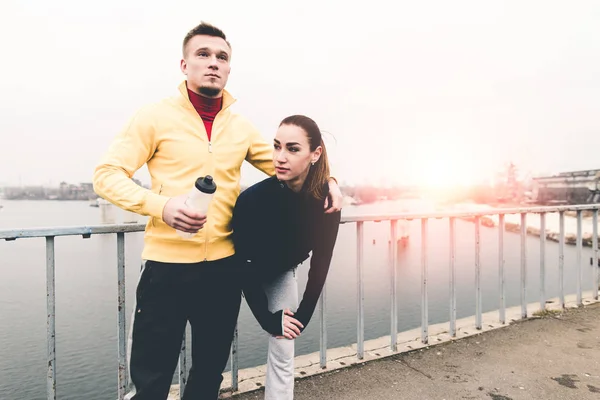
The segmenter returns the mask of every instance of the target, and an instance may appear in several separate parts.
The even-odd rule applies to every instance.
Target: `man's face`
[[[225,40],[218,37],[203,35],[196,35],[190,39],[184,51],[184,57],[181,61],[181,71],[187,76],[188,88],[193,91],[204,96],[214,98],[220,97],[229,77],[231,50]]]

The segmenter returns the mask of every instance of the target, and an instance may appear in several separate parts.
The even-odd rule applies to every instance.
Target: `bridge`
[[[495,400],[525,398],[597,398],[600,391],[598,360],[599,336],[598,301],[599,273],[594,261],[591,291],[583,291],[584,265],[590,265],[583,258],[583,213],[592,212],[591,246],[594,260],[598,261],[598,212],[600,204],[570,206],[538,207],[416,214],[343,216],[342,223],[356,226],[356,343],[346,347],[330,348],[327,344],[327,310],[326,291],[322,296],[316,317],[320,326],[320,350],[316,353],[296,357],[297,398],[398,398],[417,399],[491,398]],[[144,231],[143,224],[127,224],[6,230],[0,230],[0,238],[9,241],[31,238],[45,238],[46,252],[47,328],[47,399],[56,399],[56,354],[55,303],[55,237],[66,236],[116,235],[117,239],[117,339],[117,397],[123,400],[128,384],[126,357],[125,272],[125,234]],[[373,340],[364,340],[364,224],[388,222],[390,229],[390,335]],[[416,330],[398,332],[398,302],[401,298],[397,292],[398,268],[398,221],[419,220],[421,227],[421,326]],[[428,285],[429,222],[434,219],[447,219],[449,236],[448,281],[448,322],[440,324],[429,324]],[[475,315],[457,320],[456,305],[456,219],[472,220],[474,227]],[[481,219],[490,215],[498,219],[498,310],[482,313],[481,272]],[[506,215],[520,215],[520,306],[506,308],[505,254]],[[260,398],[255,391],[264,385],[264,366],[239,370],[238,355],[238,336],[236,331],[231,353],[231,371],[226,374],[221,398],[236,397],[241,399]],[[553,234],[546,229],[547,214],[559,214],[558,253],[559,296],[550,300],[546,293],[546,242]],[[540,227],[534,231],[539,238],[539,276],[533,278],[539,285],[539,302],[527,304],[527,267],[528,259],[526,238],[531,232],[526,223],[529,214],[539,215]],[[577,251],[575,293],[564,293],[565,213],[575,213],[577,224],[575,243]],[[171,398],[178,399],[187,377],[186,341],[184,337],[179,365],[179,384],[173,386]],[[450,388],[447,380],[459,384]]]

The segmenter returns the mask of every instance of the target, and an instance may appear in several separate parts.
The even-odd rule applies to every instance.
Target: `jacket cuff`
[[[270,334],[277,336],[282,336],[283,334],[284,329],[283,325],[284,317],[283,310],[280,310],[276,312],[271,314],[272,316],[272,322],[267,330]]]

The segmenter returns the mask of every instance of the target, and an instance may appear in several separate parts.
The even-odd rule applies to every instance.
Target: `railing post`
[[[236,322],[236,326],[234,330],[234,335],[232,343],[230,358],[231,356],[231,367],[232,387],[232,391],[234,392],[238,391],[239,387],[239,379],[238,372],[239,368],[238,363],[238,326]]]
[[[327,337],[326,314],[326,291],[327,283],[325,282],[319,301],[320,305],[319,311],[320,327],[320,367],[323,369],[327,367]]]
[[[540,310],[545,310],[546,308],[545,280],[545,260],[546,232],[546,214],[541,212],[540,217],[540,274]]]
[[[592,225],[593,224],[593,260],[592,264],[593,276],[593,298],[598,301],[598,294],[600,283],[599,278],[599,274],[598,255],[599,257],[598,250],[598,208],[593,211]]]
[[[565,308],[564,278],[564,258],[565,236],[565,218],[564,211],[560,211],[559,214],[559,303],[561,308]]]
[[[56,400],[56,358],[55,347],[56,343],[55,328],[55,257],[54,236],[46,236],[46,283],[47,305],[47,400]]]
[[[179,384],[179,399],[182,400],[184,392],[187,381],[187,340],[186,336],[187,323],[185,329],[184,327],[181,346],[178,366]]]
[[[527,300],[526,293],[527,271],[527,260],[526,243],[527,225],[526,227],[527,213],[521,213],[521,241],[520,245],[521,253],[521,262],[520,266],[521,278],[521,318],[527,318]]]
[[[505,264],[504,253],[504,242],[505,220],[505,215],[500,213],[499,218],[498,256],[499,274],[499,290],[500,300],[499,317],[499,321],[501,324],[505,324],[506,316],[505,309],[506,305],[505,298],[505,277],[504,268]]]
[[[428,342],[428,307],[427,284],[427,279],[428,275],[427,270],[427,255],[428,225],[428,219],[424,217],[421,221],[422,224],[421,229],[421,339],[422,343],[427,344]]]
[[[363,359],[365,352],[364,348],[365,334],[364,307],[365,295],[363,283],[363,237],[363,222],[359,220],[356,224],[356,267],[357,303],[358,311],[357,309],[358,318],[356,330],[356,355],[360,361]]]
[[[363,359],[364,357],[364,297],[363,272],[362,267],[363,269],[363,222],[359,221],[357,224],[357,309],[357,319],[358,317],[357,326],[357,359]]]
[[[455,281],[456,277],[455,264],[455,253],[456,249],[455,234],[455,217],[449,217],[449,284],[450,306],[450,314],[449,333],[451,337],[456,337],[456,292]]]
[[[576,278],[577,286],[577,292],[576,296],[578,306],[583,306],[582,297],[582,276],[583,272],[582,263],[582,211],[578,209],[577,214],[577,236],[576,240],[577,254],[577,280]]]
[[[122,400],[125,396],[128,384],[127,380],[128,376],[126,362],[127,356],[125,328],[126,324],[125,311],[126,307],[125,300],[125,239],[123,232],[117,232],[117,264],[118,286],[118,326],[117,324],[118,343],[118,399]]]
[[[480,218],[478,215],[475,219],[475,274],[476,306],[476,329],[481,330],[482,328],[482,309],[481,286],[481,273],[480,250],[481,247],[480,242]]]
[[[397,231],[397,220],[390,220],[390,235],[391,239],[390,248],[390,290],[391,312],[390,318],[391,324],[390,330],[391,342],[390,347],[393,352],[397,352],[397,331],[398,327],[397,322],[398,315],[397,302]]]

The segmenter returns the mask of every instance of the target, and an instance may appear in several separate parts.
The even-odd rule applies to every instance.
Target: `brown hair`
[[[222,38],[226,42],[231,50],[231,44],[227,40],[225,33],[220,29],[208,23],[201,21],[201,23],[195,27],[190,30],[186,35],[183,41],[182,50],[184,58],[186,54],[186,47],[189,41],[194,37],[199,35],[203,35],[217,37]]]
[[[311,153],[314,152],[320,145],[322,148],[322,153],[318,161],[313,165],[309,167],[310,169],[304,185],[306,191],[315,198],[319,200],[324,200],[326,196],[326,191],[325,187],[330,176],[330,171],[326,148],[322,138],[321,132],[315,121],[310,118],[303,115],[292,115],[282,120],[279,126],[286,125],[294,125],[304,130],[307,136]]]

